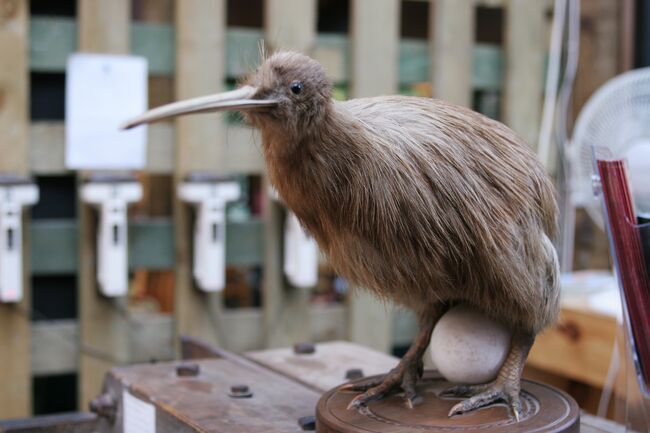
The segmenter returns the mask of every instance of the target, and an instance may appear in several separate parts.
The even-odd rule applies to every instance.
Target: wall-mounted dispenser
[[[0,181],[0,302],[20,302],[23,296],[22,212],[24,206],[35,204],[39,199],[39,192],[37,187],[29,178],[16,176],[1,176]]]
[[[290,284],[295,287],[306,288],[314,287],[317,283],[318,279],[318,270],[319,252],[317,243],[304,229],[294,213],[287,209],[285,223],[284,238],[283,271],[285,276]],[[283,202],[275,189],[271,187],[270,190],[271,197],[281,203]]]
[[[129,204],[140,200],[142,196],[142,186],[133,176],[104,176],[98,175],[90,178],[81,188],[81,197],[83,201],[92,205],[98,209],[99,215],[99,220],[97,236],[97,279],[100,290],[105,296],[112,297],[126,296],[128,289],[128,223],[127,212]]]
[[[284,273],[290,283],[295,287],[308,288],[313,287],[317,284],[318,278],[318,268],[319,250],[316,242],[311,236],[306,233],[295,214],[292,212],[288,211],[286,216],[284,238]]]
[[[194,250],[193,275],[199,289],[207,292],[220,291],[225,288],[225,281],[226,253],[225,249],[226,229],[226,203],[240,198],[240,184],[231,178],[206,174],[194,174],[179,186],[178,193],[181,200],[196,206],[196,218],[194,224]]]

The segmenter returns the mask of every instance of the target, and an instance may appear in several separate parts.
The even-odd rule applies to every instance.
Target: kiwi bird
[[[506,325],[513,333],[508,355],[496,378],[489,384],[453,387],[444,394],[465,398],[452,408],[450,416],[505,400],[518,420],[521,409],[520,382],[523,366],[537,333],[555,321],[559,310],[558,261],[551,241],[556,231],[557,207],[552,183],[530,147],[509,128],[474,111],[436,99],[400,96],[384,96],[336,102],[332,98],[330,81],[320,63],[306,56],[295,52],[279,52],[264,58],[255,72],[237,90],[178,102],[156,108],[129,122],[127,128],[179,115],[225,110],[239,110],[250,124],[260,129],[268,175],[284,203],[294,212],[308,232],[312,234],[338,273],[354,284],[415,311],[421,328],[412,345],[396,367],[378,382],[350,388],[362,392],[351,401],[349,408],[358,408],[401,388],[408,408],[420,402],[415,385],[422,373],[422,358],[437,320],[451,306],[464,302]]]

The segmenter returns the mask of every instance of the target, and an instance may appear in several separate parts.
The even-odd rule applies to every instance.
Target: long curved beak
[[[277,104],[277,100],[259,99],[252,99],[258,89],[252,86],[244,86],[238,89],[213,95],[199,97],[167,104],[150,110],[137,117],[133,118],[122,125],[122,129],[129,129],[143,124],[155,122],[170,118],[188,114],[204,113],[228,110],[239,110],[260,108],[273,106]]]

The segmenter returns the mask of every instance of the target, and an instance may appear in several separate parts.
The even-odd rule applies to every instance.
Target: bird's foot
[[[520,420],[522,411],[520,396],[520,390],[518,380],[516,384],[505,381],[497,380],[488,384],[476,385],[460,385],[449,388],[443,391],[439,397],[465,397],[466,399],[453,406],[448,415],[450,417],[467,413],[477,409],[501,402],[505,402],[509,407],[512,415],[517,422]]]
[[[415,388],[416,382],[422,375],[422,361],[420,359],[410,362],[402,362],[381,379],[353,384],[349,384],[343,385],[340,389],[344,391],[350,391],[363,392],[357,396],[348,404],[347,410],[355,409],[359,410],[365,407],[371,402],[382,398],[391,392],[401,387],[404,392],[404,400],[407,408],[412,409],[423,401],[417,394]]]

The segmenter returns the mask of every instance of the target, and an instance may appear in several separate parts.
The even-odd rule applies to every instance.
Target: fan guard
[[[650,68],[643,68],[624,73],[610,80],[595,92],[585,105],[577,119],[569,152],[569,159],[571,174],[571,195],[573,204],[584,207],[592,219],[603,228],[603,216],[601,207],[594,197],[592,177],[594,173],[592,153],[592,148],[607,148],[615,158],[627,157],[630,168],[630,176],[635,176],[632,187],[636,197],[639,193],[647,195],[646,189],[650,191]],[[650,212],[650,209],[641,209],[642,213]]]

